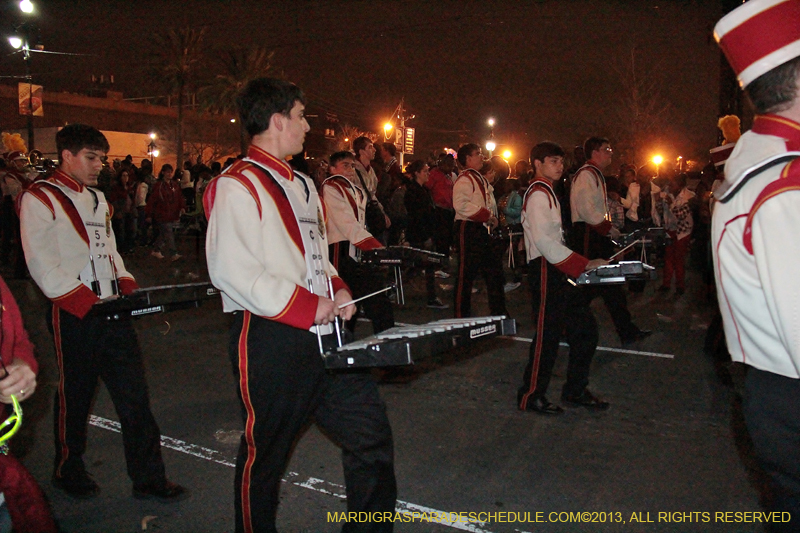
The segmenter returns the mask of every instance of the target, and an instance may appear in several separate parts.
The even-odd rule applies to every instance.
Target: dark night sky
[[[419,139],[426,147],[458,143],[457,130],[470,129],[469,140],[484,141],[488,133],[486,118],[494,116],[496,140],[511,143],[515,158],[539,140],[550,139],[571,147],[593,132],[613,136],[620,124],[615,111],[628,92],[619,79],[634,49],[638,75],[654,80],[662,101],[670,104],[668,125],[660,130],[660,139],[649,141],[647,150],[662,151],[667,156],[698,153],[715,143],[718,102],[719,53],[710,33],[720,14],[719,2],[679,0],[645,1],[596,0],[474,1],[303,0],[262,2],[239,0],[134,1],[96,0],[38,0],[38,20],[45,49],[94,55],[77,57],[36,54],[33,68],[35,80],[49,90],[85,91],[91,74],[114,74],[118,87],[127,97],[158,94],[158,89],[144,78],[146,61],[153,47],[152,36],[170,27],[208,26],[208,44],[212,49],[263,43],[276,51],[276,64],[308,93],[312,101],[340,114],[340,119],[377,132],[404,95],[408,112],[414,114]],[[0,73],[7,75],[22,72],[22,59],[4,54],[0,60]],[[0,26],[6,34],[16,14],[16,1],[3,0]]]

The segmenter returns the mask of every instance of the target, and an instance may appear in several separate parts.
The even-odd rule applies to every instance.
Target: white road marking
[[[631,350],[622,348],[597,346],[596,350],[618,353],[647,356],[670,359],[674,359],[675,355],[671,354],[643,351]],[[501,338],[530,343],[534,339],[514,336],[501,336]],[[565,342],[560,342],[559,345],[568,348],[569,344]]]
[[[493,533],[481,527],[486,523],[477,521],[471,522],[451,521],[443,518],[450,513],[408,502],[397,500],[395,511],[402,514],[424,514],[441,518],[433,523],[472,533]],[[162,447],[190,455],[208,461],[230,467],[235,467],[235,463],[229,459],[221,452],[162,435],[161,440]],[[318,478],[310,477],[304,481],[292,481],[291,478],[300,477],[297,472],[288,472],[287,478],[281,481],[323,494],[342,499],[346,499],[345,487]],[[89,422],[93,426],[110,431],[120,433],[122,428],[119,422],[96,416],[91,414]]]

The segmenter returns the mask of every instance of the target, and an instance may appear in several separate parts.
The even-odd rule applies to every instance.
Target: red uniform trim
[[[534,358],[532,365],[530,382],[528,391],[523,395],[520,407],[521,410],[526,410],[528,400],[535,391],[538,379],[538,372],[540,363],[544,333],[544,325],[547,295],[547,261],[542,256],[540,276],[540,302],[537,323],[537,333],[535,341]]]
[[[779,179],[772,182],[765,187],[754,202],[747,217],[743,234],[743,243],[746,249],[751,255],[753,254],[752,237],[752,222],[757,211],[769,200],[787,191],[796,191],[800,190],[800,164],[797,164],[798,160],[796,159],[786,165],[782,171]]]
[[[261,168],[257,170],[259,171],[255,173],[261,184],[266,191],[274,201],[283,224],[293,242],[303,256],[305,256],[305,252],[299,227],[292,207],[285,195],[285,191],[274,180],[271,176],[266,176]]]
[[[306,289],[295,285],[295,289],[288,302],[282,311],[276,315],[264,318],[302,329],[309,329],[313,324],[319,299],[319,297]]]
[[[72,190],[79,193],[84,190],[84,185],[80,182],[76,180],[64,172],[59,168],[54,173],[51,178],[51,180],[66,186]]]
[[[607,220],[603,220],[600,224],[595,225],[587,224],[587,226],[600,235],[605,236],[609,233],[613,226],[611,222]]]
[[[717,257],[718,258],[717,265],[716,279],[718,280],[721,289],[721,293],[724,298],[732,320],[737,336],[739,346],[742,350],[742,362],[746,364],[746,356],[743,350],[739,328],[732,310],[731,306],[724,289],[724,285],[719,264],[719,250],[729,224],[739,219],[748,216],[745,214],[741,214],[725,223],[724,228],[720,235],[719,239],[716,245]]]
[[[54,304],[52,310],[52,323],[57,363],[59,371],[59,380],[57,386],[58,411],[57,416],[57,440],[61,449],[61,455],[60,460],[55,469],[55,477],[61,477],[61,468],[69,457],[69,449],[66,442],[66,418],[67,410],[65,390],[64,366],[60,322],[60,311],[58,306]]]
[[[357,248],[363,251],[374,250],[372,249],[382,248],[383,246],[378,240],[371,236],[359,242],[354,244]]]
[[[336,176],[332,176],[324,181],[320,191],[324,199],[324,192],[327,187],[336,187],[340,192],[343,197],[347,199],[353,212],[354,216],[358,221],[358,207],[356,202],[352,195],[348,193],[348,189],[355,188],[355,186],[343,176],[337,175]]]
[[[776,115],[768,114],[766,115],[760,115],[755,117],[752,130],[755,133],[780,137],[786,140],[787,144],[787,150],[792,151],[796,151],[800,150],[800,124],[787,118]]]
[[[282,222],[294,244],[303,255],[305,254],[299,227],[293,211],[283,189],[274,180],[271,176],[265,175],[265,170],[256,165],[246,161],[237,161],[225,173],[210,182],[204,195],[204,206],[207,216],[210,216],[216,196],[216,181],[222,177],[228,177],[236,180],[243,185],[253,198],[256,203],[260,219],[262,215],[262,207],[255,186],[249,177],[244,174],[245,169],[251,171],[275,204]],[[275,167],[271,164],[265,164],[285,177],[286,169],[282,166]],[[265,154],[267,153],[252,146],[250,150]]]
[[[339,270],[339,263],[340,247],[341,241],[333,244],[333,257],[329,259],[332,264],[337,271]]]
[[[338,276],[333,276],[331,279],[334,295],[340,290],[344,289],[352,294],[352,292],[347,284]]]
[[[93,291],[81,283],[69,292],[63,295],[51,299],[52,303],[60,308],[79,318],[83,318],[89,311],[92,307],[99,299]]]
[[[775,28],[785,28],[788,20],[794,23],[800,19],[800,5],[796,2],[782,2],[754,15],[722,36],[719,43],[732,67],[737,74],[741,74],[744,70],[766,56],[792,43],[797,40],[796,32],[775,31]],[[751,38],[757,35],[758,39]]]
[[[553,265],[554,266],[567,275],[574,278],[580,276],[584,271],[589,261],[587,258],[573,252],[567,258],[560,262]]]
[[[552,209],[557,201],[557,199],[550,183],[539,177],[536,177],[530,184],[524,195],[522,211],[527,210],[527,203],[535,190],[540,190],[546,193],[549,203],[549,207]]]
[[[19,194],[15,203],[15,209],[18,217],[20,215],[21,207],[21,201],[27,192],[31,194],[50,210],[53,218],[55,221],[55,212],[53,204],[51,201],[49,196],[35,183],[25,190],[24,190]]]
[[[28,189],[32,190],[37,186],[50,192],[59,204],[72,224],[75,230],[88,247],[91,246],[84,222],[71,199],[60,189],[54,184],[47,181],[42,181],[36,183]]]
[[[210,219],[211,211],[215,201],[216,193],[216,189],[218,182],[219,176],[212,179],[207,185],[205,191],[203,195],[203,206],[206,219]]]
[[[240,395],[247,415],[244,432],[244,438],[247,445],[247,458],[244,465],[242,474],[241,499],[244,531],[252,533],[253,529],[251,510],[250,490],[252,473],[252,467],[256,457],[256,445],[253,430],[255,423],[255,410],[250,395],[250,387],[248,369],[248,337],[251,319],[251,312],[244,310],[243,322],[238,344],[239,380]]]
[[[476,213],[467,218],[473,222],[483,223],[489,220],[492,216],[492,212],[488,209],[482,206]]]
[[[121,293],[124,295],[129,295],[131,294],[140,287],[138,285],[133,278],[123,277],[118,280]]]
[[[270,168],[277,171],[282,177],[290,181],[294,181],[294,173],[291,167],[287,162],[274,157],[273,155],[254,145],[250,145],[247,156],[250,158],[265,164]]]

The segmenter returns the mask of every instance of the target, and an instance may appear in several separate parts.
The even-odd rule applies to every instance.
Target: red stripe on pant
[[[332,258],[328,258],[333,264],[334,269],[339,270],[339,262],[340,246],[341,242],[333,243],[333,251]]]
[[[67,411],[65,389],[64,366],[62,346],[60,319],[60,309],[55,305],[53,305],[52,314],[52,323],[57,363],[59,370],[59,380],[57,390],[59,403],[58,422],[58,439],[61,449],[60,460],[55,470],[55,477],[61,477],[61,469],[69,456],[69,450],[66,440],[66,413]]]
[[[251,316],[250,311],[244,311],[242,328],[238,343],[239,357],[240,392],[247,414],[247,421],[245,425],[244,437],[247,443],[248,451],[247,459],[243,469],[241,491],[242,513],[244,530],[249,533],[253,531],[251,511],[250,491],[252,466],[255,459],[256,449],[253,434],[253,429],[255,422],[255,412],[250,398],[248,376],[248,349],[247,345]]]
[[[535,391],[538,378],[538,373],[544,335],[544,324],[547,293],[547,262],[543,257],[541,261],[540,288],[540,303],[537,324],[537,329],[535,354],[531,372],[531,376],[528,391],[524,394],[520,405],[520,409],[525,410],[527,406],[527,402],[530,397]]]
[[[458,284],[455,293],[455,318],[462,318],[461,308],[463,299],[464,287],[464,279],[465,259],[466,255],[465,250],[465,235],[466,223],[462,222],[459,228],[459,267]]]

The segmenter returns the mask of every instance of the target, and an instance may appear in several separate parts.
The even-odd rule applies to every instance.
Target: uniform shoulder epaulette
[[[55,212],[53,204],[49,196],[44,191],[46,186],[52,188],[52,185],[45,185],[47,182],[43,180],[32,183],[28,188],[21,191],[16,200],[15,207],[18,217],[20,213],[22,197],[26,194],[30,194],[47,207],[55,220]]]
[[[778,179],[770,183],[763,189],[754,202],[748,214],[745,224],[743,236],[743,244],[749,253],[753,254],[752,239],[752,222],[759,209],[768,201],[785,192],[792,191],[800,191],[800,160],[794,159],[784,167]]]
[[[553,190],[552,186],[542,181],[534,180],[529,186],[525,194],[523,201],[523,209],[527,209],[527,200],[531,197],[533,192],[537,190],[543,191],[547,194],[551,210],[557,201],[557,198]]]

